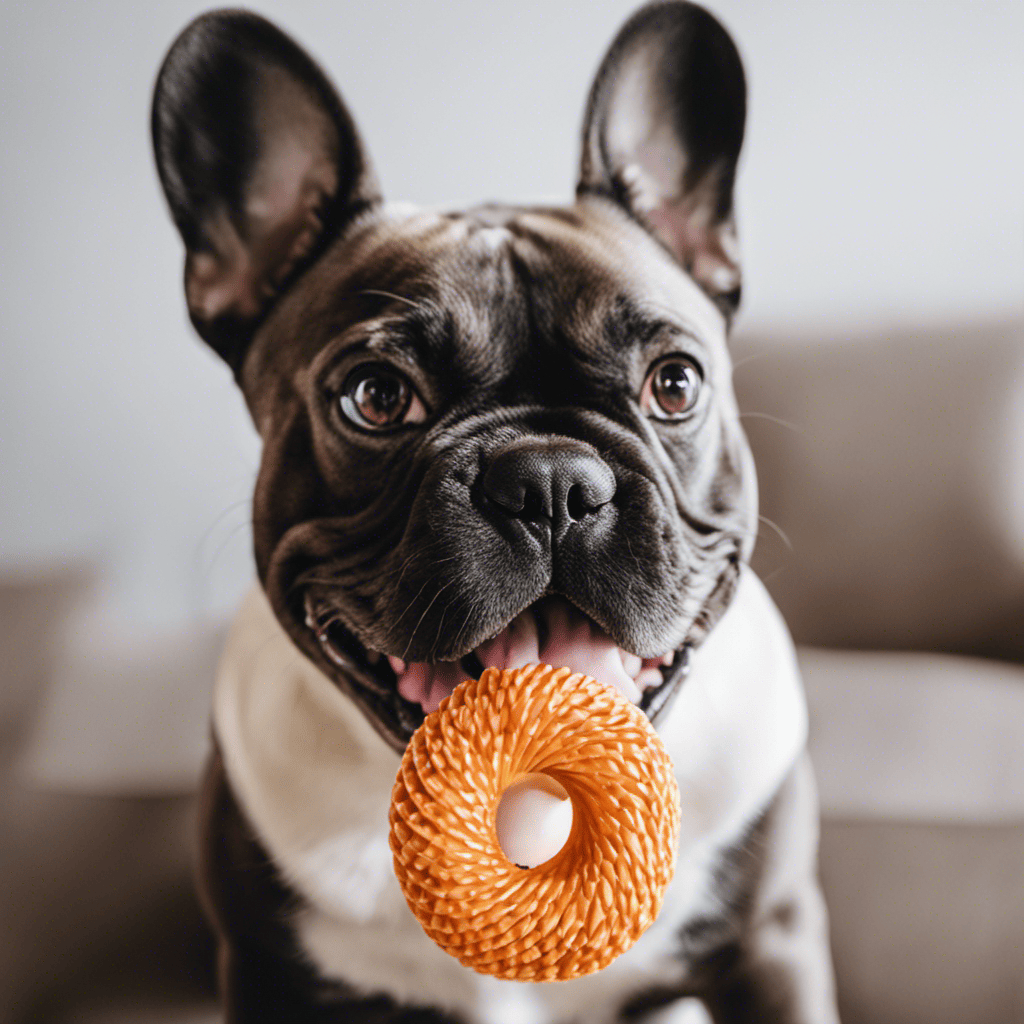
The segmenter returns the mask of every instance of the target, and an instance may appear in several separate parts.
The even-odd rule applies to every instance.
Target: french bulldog
[[[197,18],[172,45],[156,82],[151,125],[159,177],[186,250],[184,289],[193,326],[232,369],[264,445],[252,508],[259,588],[236,620],[214,690],[213,753],[202,799],[202,893],[218,938],[224,1018],[232,1022],[456,1022],[496,1024],[704,1019],[819,1024],[836,1021],[825,912],[816,882],[816,798],[805,754],[806,714],[792,644],[777,610],[747,566],[757,528],[755,473],[733,396],[727,332],[741,293],[732,194],[745,123],[745,75],[734,43],[712,15],[685,1],[646,5],[625,24],[600,66],[586,105],[576,203],[560,208],[494,205],[441,213],[384,204],[352,116],[317,64],[279,29],[252,13],[220,10]],[[678,868],[656,923],[608,969],[578,980],[537,986],[474,975],[431,944],[402,900],[387,847],[387,809],[400,755],[418,724],[467,675],[537,661],[570,666],[616,687],[645,711],[669,747],[683,798]]]

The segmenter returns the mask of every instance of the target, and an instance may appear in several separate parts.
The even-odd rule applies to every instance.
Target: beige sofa
[[[829,904],[843,1020],[868,1024],[1024,1022],[1024,326],[1019,320],[978,325],[877,331],[838,337],[822,332],[737,339],[736,385],[759,471],[764,525],[754,561],[798,640],[811,711],[811,740],[823,805],[821,869]]]

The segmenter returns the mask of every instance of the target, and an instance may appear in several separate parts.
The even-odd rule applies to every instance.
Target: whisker
[[[446,607],[442,611],[435,633],[435,641],[434,648],[436,652],[437,646],[441,640],[443,624],[450,608]]]
[[[782,540],[789,551],[793,553],[795,549],[792,543],[780,526],[765,516],[759,513],[758,519],[774,530]]]
[[[789,429],[799,434],[805,433],[804,428],[770,414],[752,411],[750,412],[742,412],[739,417],[740,419],[749,418],[754,418],[763,419]]]
[[[394,625],[396,627],[410,610],[431,581],[428,577],[424,582],[419,590],[410,601],[399,617],[395,620]]]
[[[624,534],[623,538],[626,542],[627,547],[641,577],[644,575],[644,570],[631,545],[628,534]],[[627,593],[630,588],[631,580],[629,580],[627,584]]]
[[[232,502],[222,509],[210,524],[199,540],[198,547],[201,548],[206,544],[213,532],[229,514],[233,512],[240,507],[246,505],[251,505],[252,497],[250,496],[245,498]]]
[[[453,646],[457,649],[465,645],[465,637],[470,628],[470,623],[479,611],[480,602],[473,598],[463,618],[462,625],[455,639]]]
[[[406,558],[402,565],[397,579],[395,583],[395,588],[397,588],[401,583],[406,571],[413,561],[421,552],[414,551]]]
[[[227,549],[233,540],[250,526],[248,519],[244,522],[236,525],[227,533],[214,552],[208,563],[202,566],[203,573],[208,576],[215,568],[220,558]]]
[[[767,357],[772,354],[769,349],[758,351],[754,351],[733,362],[732,367],[733,371],[747,364]]]
[[[429,300],[413,300],[403,296],[384,290],[370,288],[372,289],[362,289],[359,294],[368,295],[374,295],[405,303],[416,310],[430,312],[436,310],[436,306]]]
[[[413,553],[405,560],[398,578],[395,582],[396,589],[400,585],[406,571],[409,566],[416,557],[425,554],[421,550]],[[458,559],[458,555],[452,555],[445,558],[434,560],[431,564],[433,568]],[[390,575],[394,575],[395,570],[392,570]],[[429,548],[427,552],[429,555]]]
[[[325,575],[305,573],[290,583],[285,596],[289,597],[297,590],[309,584],[318,584],[326,586],[333,586],[339,584],[339,578],[337,574]],[[433,561],[432,567],[441,565],[457,559],[458,555],[451,556]],[[406,561],[401,569],[402,575],[415,557],[424,553],[415,551]],[[377,579],[388,577],[377,574]],[[391,570],[389,575],[393,576],[396,570]],[[401,576],[397,582],[401,583]]]
[[[425,609],[409,637],[406,647],[403,652],[402,659],[407,660],[408,651],[423,620],[439,596],[457,580],[453,579],[438,590]],[[420,593],[422,593],[422,587]]]

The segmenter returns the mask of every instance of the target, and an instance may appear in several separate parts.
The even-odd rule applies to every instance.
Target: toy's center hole
[[[499,846],[508,860],[521,867],[532,868],[550,859],[562,849],[570,834],[573,817],[572,803],[566,791],[558,781],[546,774],[532,773],[522,777],[507,788],[500,798],[496,811],[496,829]]]

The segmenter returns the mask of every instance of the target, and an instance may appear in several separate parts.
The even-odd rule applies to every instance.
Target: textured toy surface
[[[600,970],[631,946],[656,917],[674,871],[679,829],[679,794],[668,754],[643,712],[610,687],[565,668],[531,665],[514,670],[487,669],[478,681],[464,681],[416,731],[404,755],[392,795],[390,840],[396,873],[410,907],[430,938],[469,968],[505,979],[540,981],[567,980]],[[528,869],[509,862],[498,843],[495,822],[499,798],[512,783],[532,772],[556,778],[572,800],[573,823],[566,845],[547,862]]]

